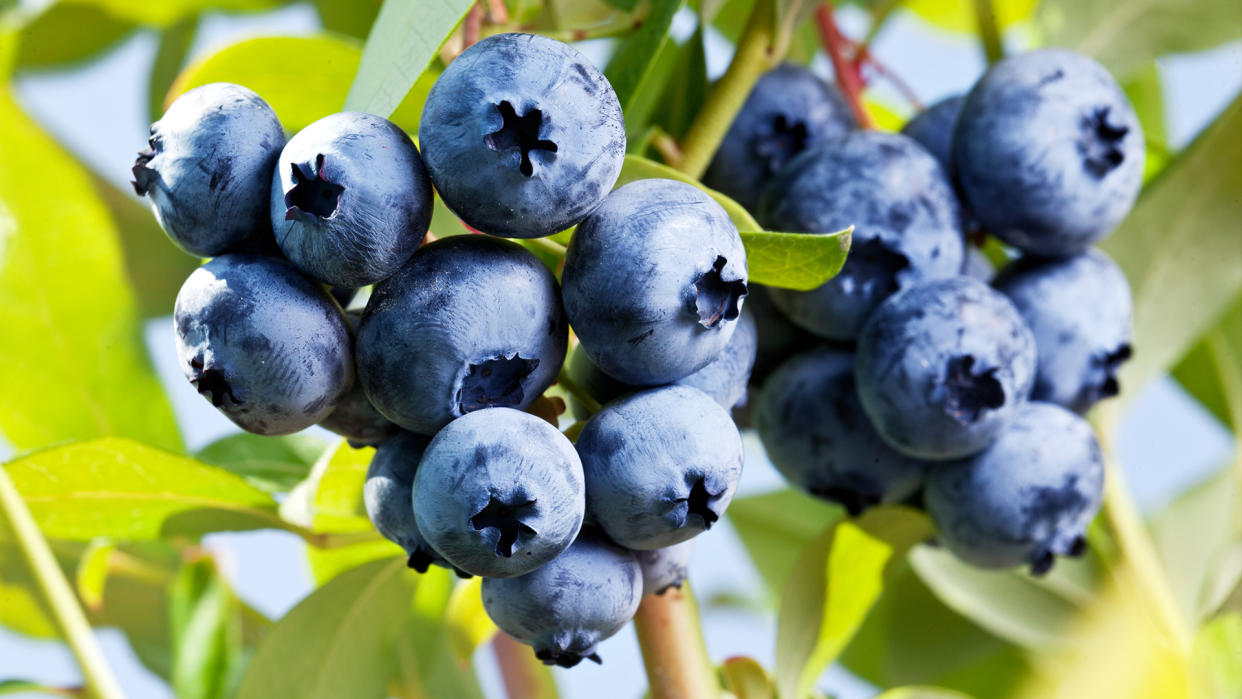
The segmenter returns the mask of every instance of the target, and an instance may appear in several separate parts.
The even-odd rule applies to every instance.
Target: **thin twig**
[[[974,7],[979,36],[989,64],[997,62],[1004,57],[1004,51],[994,9],[991,0],[974,0]]]
[[[845,42],[837,27],[831,2],[825,2],[816,9],[816,23],[826,52],[833,66],[837,84],[847,101],[860,127],[864,129],[874,129],[876,124],[863,105],[861,97],[862,83],[857,64],[847,61],[842,50]]]

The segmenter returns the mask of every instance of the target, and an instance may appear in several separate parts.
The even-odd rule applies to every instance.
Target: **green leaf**
[[[1116,2],[1112,0],[1046,0],[1040,4],[1039,18],[1050,45],[1068,47],[1095,57],[1117,75],[1125,76],[1149,61],[1166,54],[1192,52],[1211,48],[1242,36],[1242,14],[1233,0],[1200,0],[1191,4],[1176,0],[1136,0],[1129,2]]]
[[[970,699],[969,695],[953,690],[929,686],[906,686],[891,689],[877,696],[876,699]]]
[[[382,4],[382,0],[314,0],[323,28],[327,31],[352,36],[361,40],[365,40],[373,24]]]
[[[1153,520],[1151,527],[1152,535],[1168,576],[1172,591],[1187,619],[1194,621],[1204,619],[1215,612],[1242,576],[1242,511],[1237,504],[1242,501],[1242,464],[1232,464],[1211,478],[1180,496]]]
[[[213,559],[205,558],[184,565],[171,585],[170,604],[173,650],[172,686],[179,699],[221,699],[232,696],[244,666],[241,610],[237,598],[220,575]]]
[[[1069,625],[1078,611],[1077,605],[1052,592],[1026,574],[1009,571],[992,571],[976,568],[960,561],[945,549],[918,547],[909,553],[910,564],[922,580],[944,604],[997,636],[1021,646],[1037,650],[1047,650],[1057,646],[1064,638]],[[1056,567],[1063,567],[1070,561],[1060,560]]]
[[[1211,621],[1200,630],[1194,641],[1190,662],[1190,696],[1199,699],[1242,696],[1242,639],[1242,614],[1231,612]]]
[[[50,5],[24,25],[19,32],[19,44],[15,65],[19,69],[42,69],[61,68],[95,57],[118,44],[138,28],[138,24],[130,19],[119,17],[101,7],[83,4],[61,2]]]
[[[77,697],[80,693],[77,688],[59,688],[41,684],[36,682],[12,679],[0,680],[0,696],[11,694],[24,694],[28,693],[41,694],[52,696]]]
[[[727,514],[730,523],[738,534],[770,591],[775,592],[785,589],[787,579],[800,553],[830,524],[842,516],[843,510],[837,505],[813,498],[798,491],[788,489],[755,496],[736,498],[730,505]]]
[[[737,699],[775,699],[775,687],[766,671],[757,661],[747,657],[732,657],[725,660],[721,668],[725,686]]]
[[[118,547],[111,540],[104,538],[96,538],[90,542],[79,560],[75,573],[75,590],[84,607],[96,611],[103,605],[104,592],[109,572],[110,559]]]
[[[741,231],[758,231],[763,229],[744,208],[727,196],[709,188],[671,167],[637,155],[626,155],[621,172],[616,185],[618,187],[636,180],[652,178],[662,178],[671,179],[693,185],[701,189],[719,203]]]
[[[790,577],[785,587],[778,616],[776,678],[780,696],[803,697],[809,693],[820,674],[840,653],[861,625],[883,590],[886,578],[901,561],[907,548],[931,535],[931,525],[925,516],[913,510],[897,507],[872,508],[857,519],[841,519],[803,551],[796,565],[801,574]]]
[[[148,81],[148,111],[150,120],[154,122],[162,116],[167,106],[165,99],[187,56],[196,34],[199,18],[195,15],[190,15],[170,25],[161,33],[159,44]]]
[[[265,493],[249,485],[238,476],[200,462],[120,438],[106,438],[43,450],[16,460],[5,466],[44,533],[50,538],[85,541],[104,536],[120,540],[145,540],[178,535],[195,535],[211,531],[287,527],[277,515],[275,502]]]
[[[197,453],[196,457],[204,462],[227,470],[245,478],[247,482],[259,489],[272,493],[287,492],[307,477],[313,465],[328,445],[322,438],[308,434],[298,434],[279,437],[270,437],[244,433],[225,437],[210,444]]]
[[[1200,342],[1185,355],[1172,372],[1174,377],[1211,412],[1237,435],[1242,435],[1242,295],[1223,315],[1216,325],[1208,331]]]
[[[0,434],[19,451],[62,441],[120,434],[170,449],[180,449],[181,442],[170,406],[146,356],[134,296],[126,279],[116,231],[106,208],[96,195],[88,174],[23,113],[7,92],[0,97],[0,207],[0,338]]]
[[[973,0],[905,0],[901,5],[921,18],[940,28],[962,34],[974,34],[978,29]],[[1033,19],[1039,0],[989,0],[996,18],[999,29],[1004,30],[1015,24]]]
[[[1130,282],[1134,301],[1134,358],[1123,367],[1120,380],[1123,401],[1134,398],[1145,383],[1180,359],[1242,291],[1242,265],[1238,265],[1237,202],[1242,200],[1242,167],[1238,167],[1236,152],[1242,148],[1242,98],[1237,98],[1163,173],[1151,182],[1122,226],[1101,245],[1122,268]]]
[[[435,57],[440,47],[451,35],[473,3],[473,0],[385,0],[366,42],[356,76],[345,101],[345,109],[369,112],[383,116],[392,114],[410,91],[415,82]]]
[[[779,287],[806,291],[817,288],[836,275],[844,264],[851,242],[853,226],[844,230],[829,234],[787,233],[759,231],[741,231],[741,237],[746,248],[750,280],[771,287]]]
[[[407,622],[416,584],[416,574],[406,569],[402,560],[385,560],[370,563],[342,574],[304,599],[265,635],[242,681],[237,699],[336,699],[340,697],[379,699],[388,696],[388,681],[395,671],[393,641],[401,625]]]
[[[1165,114],[1164,92],[1158,67],[1154,60],[1133,73],[1121,85],[1132,104],[1141,125],[1147,145],[1144,179],[1148,180],[1167,166],[1170,156],[1167,143],[1168,139]]]
[[[664,45],[672,42],[669,33],[674,16],[685,4],[685,0],[651,0],[651,9],[641,27],[631,36],[622,41],[604,71],[618,97],[623,111],[628,113],[632,100],[639,94],[648,88],[645,83],[652,71],[654,60]]]
[[[841,661],[851,672],[878,686],[929,685],[954,689],[979,697],[1013,697],[1030,670],[1024,652],[992,635],[946,607],[922,582],[908,565],[886,582],[883,594],[842,656]]]
[[[418,586],[415,592],[411,615],[398,631],[395,644],[396,666],[395,682],[405,689],[401,696],[422,697],[450,697],[466,699],[482,699],[483,695],[470,665],[470,655],[462,656],[458,651],[458,631],[446,622],[446,613],[453,607],[453,601],[463,587],[470,586],[476,598],[479,593],[478,582],[469,581],[457,583],[453,574],[446,569],[434,567],[418,577]],[[551,673],[538,664],[539,677],[550,682]],[[521,695],[537,699],[548,696],[533,692]],[[523,647],[524,652],[534,658],[527,647]],[[554,690],[551,699],[555,699]]]
[[[678,48],[678,57],[672,65],[670,79],[661,82],[664,86],[659,98],[659,121],[665,131],[675,139],[682,139],[693,120],[705,102],[709,86],[707,71],[704,33],[701,24],[684,46]]]

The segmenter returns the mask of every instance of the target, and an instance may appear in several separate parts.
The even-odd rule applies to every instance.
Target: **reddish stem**
[[[477,43],[480,38],[484,16],[484,6],[477,1],[469,10],[464,20],[462,32],[463,40],[462,51]]]
[[[922,111],[923,105],[914,90],[892,70],[873,56],[866,45],[856,42],[851,42],[853,46],[855,59],[858,63],[869,66],[884,79],[891,83],[914,108],[918,111]]]
[[[861,74],[856,63],[847,60],[842,51],[845,41],[837,28],[831,2],[825,2],[816,9],[816,24],[826,51],[834,69],[837,83],[844,95],[860,127],[864,129],[874,129],[876,124],[864,107],[861,100],[862,83]]]
[[[547,685],[551,675],[545,671],[541,673],[537,661],[533,660],[531,648],[513,639],[503,632],[499,632],[493,637],[492,647],[508,697],[512,699],[524,699],[547,696]]]

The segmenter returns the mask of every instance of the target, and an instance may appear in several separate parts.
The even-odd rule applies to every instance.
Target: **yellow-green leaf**
[[[746,249],[750,280],[767,286],[803,290],[816,289],[836,275],[844,264],[851,242],[853,226],[844,230],[828,234],[788,233],[760,231],[740,231]]]
[[[75,584],[76,590],[85,607],[92,611],[98,611],[103,603],[105,586],[108,578],[110,558],[117,548],[111,540],[104,538],[98,538],[91,541],[79,560],[75,576]]]
[[[763,229],[758,223],[742,206],[725,195],[707,187],[677,170],[668,166],[637,155],[625,155],[624,164],[616,185],[618,187],[636,180],[652,178],[665,178],[684,182],[698,187],[718,202],[730,217],[739,230],[748,231],[758,231]]]
[[[472,577],[456,586],[448,601],[445,611],[445,620],[450,638],[460,662],[468,662],[476,648],[491,639],[497,632],[497,628],[483,608],[481,596],[481,577]]]
[[[86,541],[102,536],[120,540],[144,540],[176,535],[195,535],[210,531],[286,527],[276,513],[276,503],[265,493],[247,484],[241,477],[196,461],[121,438],[106,438],[42,450],[8,463],[5,467],[44,533],[50,538]]]
[[[881,507],[872,509],[855,519],[842,520],[831,526],[804,551],[795,567],[800,573],[790,577],[783,594],[778,617],[776,680],[780,696],[803,697],[809,693],[820,674],[839,654],[855,633],[882,592],[892,563],[900,560],[908,548],[931,535],[931,523],[920,513],[903,507]]]
[[[724,662],[721,669],[726,688],[738,699],[772,699],[775,695],[775,687],[767,673],[759,663],[749,657],[731,657]]]
[[[169,404],[146,356],[134,295],[127,280],[114,224],[83,168],[34,124],[5,90],[0,97],[0,225],[0,403],[0,434],[19,451],[70,440],[114,435],[130,437],[165,448],[180,449],[181,442]]]
[[[978,27],[975,12],[975,0],[906,0],[902,6],[927,21],[943,29],[964,34],[974,34]],[[1015,24],[1032,19],[1039,2],[1038,0],[989,0],[999,28],[1003,30]]]
[[[1190,694],[1193,699],[1212,699],[1218,697],[1236,697],[1242,694],[1242,615],[1235,611],[1223,615],[1209,622],[1200,630],[1195,639],[1190,660]]]

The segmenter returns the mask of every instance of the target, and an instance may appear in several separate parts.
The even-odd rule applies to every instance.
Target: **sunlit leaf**
[[[105,587],[109,572],[110,558],[118,547],[108,539],[98,538],[91,541],[79,560],[74,577],[76,592],[86,608],[93,611],[98,611],[103,603]]]
[[[1190,4],[1179,0],[1137,0],[1130,2],[1116,2],[1112,0],[1046,0],[1040,4],[1039,17],[1049,44],[1071,48],[1095,57],[1116,74],[1126,75],[1155,58],[1172,53],[1192,52],[1213,47],[1242,36],[1242,17],[1235,0],[1199,0]]]
[[[86,172],[23,114],[7,92],[0,99],[0,211],[0,349],[0,434],[17,449],[28,449],[62,441],[120,434],[170,449],[180,449],[181,441],[167,400],[146,356],[133,293],[126,279],[116,231]]]
[[[1242,435],[1242,295],[1204,335],[1201,341],[1190,350],[1172,371],[1173,376],[1206,408],[1237,435]]]
[[[104,536],[119,540],[145,540],[181,534],[190,536],[209,531],[283,527],[271,496],[249,485],[238,476],[203,463],[120,438],[106,438],[46,449],[20,458],[5,466],[44,533],[51,538],[85,541]]]
[[[213,559],[205,558],[183,565],[170,587],[170,613],[173,651],[172,685],[178,699],[214,699],[232,696],[244,665],[241,607],[234,593],[220,575]]]
[[[668,166],[637,155],[627,155],[624,160],[623,167],[617,182],[618,187],[636,180],[652,178],[662,178],[671,179],[691,184],[701,189],[719,203],[740,230],[747,231],[759,231],[763,229],[744,208],[727,196],[705,186],[675,169]]]
[[[646,83],[662,46],[672,42],[669,33],[674,16],[687,0],[650,0],[650,11],[639,29],[630,37],[622,41],[606,67],[605,74],[616,93],[623,110],[628,113],[633,99],[643,91],[651,89]]]
[[[483,608],[481,594],[482,578],[472,577],[456,586],[446,605],[444,616],[450,638],[460,662],[467,662],[476,648],[491,639],[497,632],[497,628]]]
[[[1181,358],[1242,291],[1242,265],[1238,264],[1237,202],[1242,200],[1242,167],[1238,167],[1237,153],[1242,146],[1242,98],[1238,98],[1158,177],[1151,182],[1122,226],[1101,244],[1128,276],[1134,299],[1134,358],[1124,365],[1120,379],[1123,401],[1134,398],[1146,382]]]
[[[1197,634],[1192,650],[1190,674],[1191,696],[1195,699],[1211,699],[1217,697],[1233,697],[1242,696],[1242,644],[1242,614],[1231,612],[1209,622]]]
[[[225,437],[208,445],[197,453],[196,458],[241,476],[252,485],[268,492],[287,492],[308,476],[312,466],[327,446],[324,440],[314,435],[302,434],[274,437],[243,433]]]
[[[721,667],[721,672],[727,689],[738,699],[773,699],[775,695],[775,687],[764,668],[756,661],[747,657],[734,657],[726,660]]]
[[[438,697],[460,697],[464,699],[482,699],[482,693],[473,674],[469,656],[462,658],[455,646],[454,635],[460,632],[448,626],[446,614],[462,584],[456,584],[456,577],[446,569],[434,567],[418,577],[418,587],[415,593],[410,617],[398,632],[395,645],[397,664],[394,681],[404,689],[403,696]]]
[[[315,5],[324,29],[331,32],[349,35],[359,39],[365,40],[383,3],[382,0],[315,0]]]
[[[381,699],[387,696],[388,682],[394,671],[393,639],[398,629],[408,618],[417,576],[398,559],[373,562],[344,573],[317,590],[301,602],[266,634],[247,670],[237,695],[238,699],[336,699],[343,697],[362,699]]]
[[[972,34],[978,31],[974,0],[906,0],[901,6],[940,28],[963,34]],[[1017,23],[1032,19],[1040,0],[989,0],[994,13],[998,27],[1003,30]]]
[[[908,686],[894,688],[884,692],[876,697],[876,699],[970,699],[969,695],[953,690],[929,686]]]
[[[60,68],[95,57],[118,44],[138,28],[138,23],[130,19],[117,16],[103,8],[92,4],[59,2],[51,4],[21,27],[16,62],[17,69],[43,69]]]
[[[750,280],[767,286],[804,290],[816,289],[836,275],[844,264],[851,242],[852,228],[828,234],[788,233],[757,231],[742,231],[741,236],[747,252]]]
[[[839,520],[803,551],[796,564],[799,574],[789,578],[783,593],[778,618],[776,681],[781,696],[805,697],[823,670],[837,657],[861,625],[883,590],[886,575],[899,563],[909,547],[931,535],[931,524],[923,514],[906,508],[880,507],[868,511],[858,518]]]
[[[474,0],[385,0],[367,39],[363,54],[345,104],[347,110],[363,111],[385,116],[392,114],[402,102],[435,56],[440,47],[450,35],[472,5]]]
[[[776,593],[785,588],[786,581],[799,554],[832,522],[842,516],[843,511],[840,507],[793,490],[784,490],[776,492],[736,498],[730,505],[726,516],[738,534],[771,592]]]

